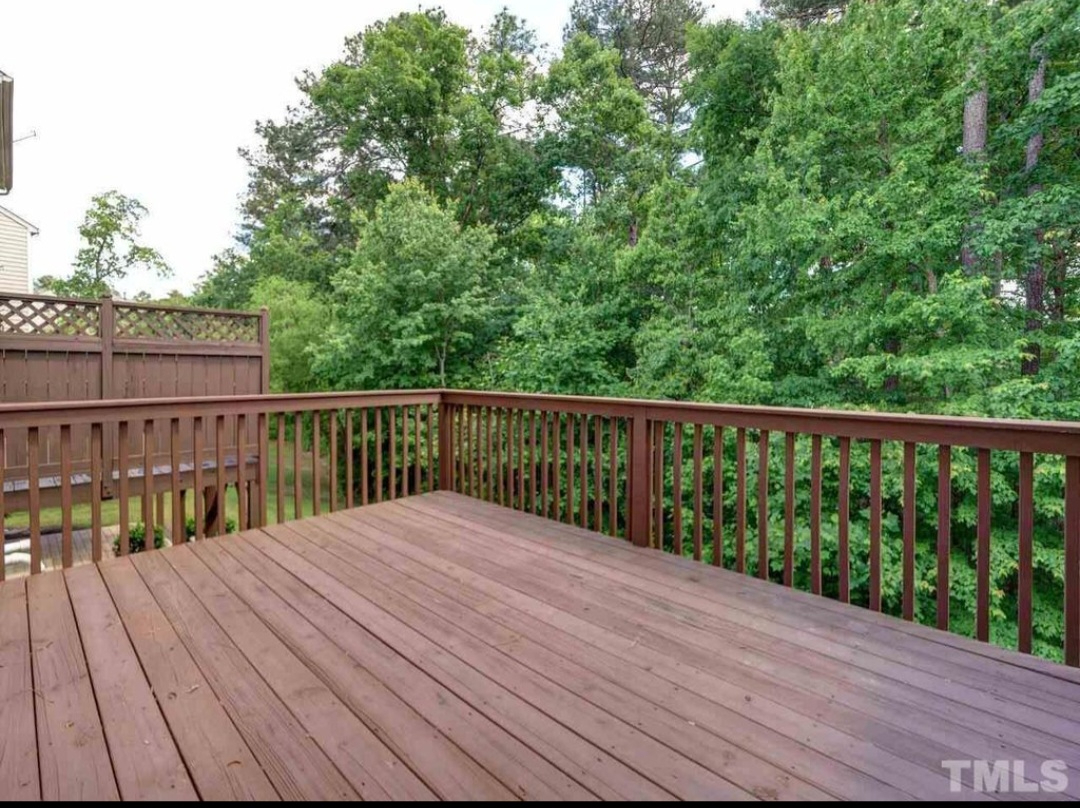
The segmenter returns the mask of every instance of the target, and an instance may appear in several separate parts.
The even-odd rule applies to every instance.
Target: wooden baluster
[[[990,632],[990,601],[991,525],[991,455],[989,449],[979,449],[977,465],[977,508],[976,595],[977,603],[976,626],[976,639],[988,643]],[[1074,569],[1070,574],[1077,574]]]
[[[129,469],[130,448],[129,443],[129,425],[127,421],[121,421],[118,425],[118,449],[117,453],[118,473],[119,519],[119,552],[122,557],[130,553],[130,503],[129,490],[130,486]]]
[[[1032,651],[1032,633],[1033,563],[1032,543],[1033,525],[1033,457],[1031,453],[1023,452],[1019,458],[1019,502],[1018,525],[1019,541],[1018,564],[1018,650],[1029,655]]]
[[[180,418],[172,418],[170,422],[170,482],[172,525],[172,544],[184,543],[186,539],[184,531],[184,513],[182,507],[180,480],[181,449],[180,440]]]
[[[388,428],[389,436],[389,467],[388,474],[389,500],[393,501],[397,498],[396,467],[396,407],[392,406],[388,408],[389,422]]]
[[[313,412],[312,451],[312,478],[313,500],[313,513],[316,517],[321,514],[321,495],[322,491],[321,480],[321,412],[317,410]]]
[[[370,469],[369,460],[369,430],[368,409],[363,407],[360,411],[360,424],[361,428],[360,447],[361,507],[369,504]],[[429,412],[429,431],[431,422]]]
[[[454,407],[456,418],[456,444],[455,449],[457,462],[456,465],[457,470],[454,491],[464,494],[466,489],[465,470],[464,437],[464,423],[467,410],[466,406]]]
[[[795,467],[796,437],[795,433],[787,432],[785,436],[785,519],[783,584],[788,587],[793,587],[794,565],[795,502]]]
[[[945,631],[949,630],[950,617],[949,613],[951,533],[951,447],[942,444],[938,453],[938,504],[937,567],[937,627]]]
[[[258,458],[257,484],[259,497],[257,511],[258,527],[269,525],[268,514],[269,488],[269,448],[268,413],[260,412],[257,416],[257,427],[259,447]]]
[[[247,493],[246,464],[246,453],[247,415],[239,414],[236,420],[236,481],[238,513],[237,525],[239,531],[244,531],[248,528],[250,511]],[[222,534],[228,533],[227,524],[222,521]]]
[[[486,475],[486,499],[493,504],[496,500],[496,479],[497,469],[494,464],[493,425],[494,411],[490,406],[484,408],[485,415],[484,419],[485,423]]]
[[[703,479],[703,440],[704,424],[696,424],[694,428],[693,447],[693,478],[694,500],[693,549],[693,557],[695,561],[701,561],[703,556],[703,538],[704,502]]]
[[[850,602],[850,559],[849,536],[850,508],[850,437],[841,437],[839,441],[839,460],[838,547],[839,601],[846,603]]]
[[[656,548],[662,551],[664,550],[664,495],[665,491],[664,468],[665,438],[666,424],[657,420],[654,424],[653,436],[654,454],[653,482],[654,488],[654,517],[655,521],[654,534]]]
[[[376,449],[375,466],[376,470],[375,483],[375,502],[380,504],[383,500],[383,453],[382,449],[383,445],[382,424],[382,408],[380,407],[375,409],[375,441]]]
[[[71,427],[67,423],[60,427],[61,477],[62,567],[66,569],[73,566],[73,533],[72,494]]]
[[[543,410],[540,414],[541,454],[540,460],[541,472],[541,489],[540,493],[541,515],[550,519],[550,481],[549,432],[550,426],[548,413]]]
[[[915,508],[916,484],[916,444],[905,441],[904,450],[903,561],[903,619],[910,621],[914,621],[915,527],[916,512]]]
[[[5,479],[5,471],[7,463],[6,446],[6,439],[4,430],[0,427],[0,542],[5,534],[5,494],[4,489]],[[3,557],[0,555],[0,582],[6,579],[6,563]],[[98,489],[98,500],[100,510],[100,483]],[[97,535],[100,541],[100,532]],[[94,560],[99,560],[100,556]]]
[[[618,420],[613,416],[609,421],[609,486],[608,499],[609,521],[609,534],[613,537],[618,536],[618,502],[617,498],[618,484]]]
[[[508,507],[514,508],[516,496],[515,491],[515,471],[516,465],[514,456],[515,442],[515,434],[514,430],[515,420],[515,414],[513,408],[507,410],[506,417],[506,424],[507,436],[506,440],[507,448],[507,466],[506,470],[507,482],[507,499]]]
[[[435,423],[433,411],[433,405],[427,404],[427,411],[427,487],[429,492],[435,490],[434,471],[434,453],[435,431]]]
[[[870,442],[870,513],[869,606],[872,611],[880,612],[882,604],[881,585],[881,541],[882,519],[882,500],[881,441],[876,439]]]
[[[337,439],[338,433],[337,410],[330,410],[329,419],[329,489],[329,507],[331,512],[338,511],[338,470],[337,466],[338,454],[338,446]]]
[[[538,488],[536,457],[536,410],[530,410],[529,415],[529,457],[528,461],[529,467],[530,493],[530,513],[537,514]]]
[[[298,520],[303,518],[303,493],[302,478],[303,470],[302,456],[303,444],[303,414],[297,411],[294,415],[293,471],[294,518]]]
[[[277,431],[276,442],[276,520],[278,524],[284,522],[286,517],[285,502],[285,420],[284,413],[277,413],[276,426]],[[196,484],[196,497],[198,497],[198,484]]]
[[[475,496],[475,479],[474,472],[475,468],[472,457],[472,420],[473,416],[472,409],[464,406],[462,413],[464,436],[462,447],[463,477],[462,488],[464,493],[471,496]]]
[[[225,419],[224,415],[217,415],[215,430],[216,481],[217,513],[214,535],[219,536],[226,534],[227,517],[226,498],[226,474],[225,437]],[[149,539],[150,533],[149,527],[146,533]]]
[[[154,494],[154,472],[153,463],[154,441],[154,420],[146,419],[143,424],[144,435],[143,475],[142,517],[145,530],[145,539],[144,550],[153,550],[154,518],[153,506]]]
[[[401,496],[405,497],[409,496],[409,480],[410,472],[408,451],[409,439],[409,411],[407,406],[402,406],[402,469]]]
[[[810,515],[811,549],[811,592],[819,596],[822,592],[821,526],[822,488],[822,439],[821,435],[816,434],[811,436],[812,448],[811,473],[811,511]]]
[[[552,469],[553,503],[553,513],[551,518],[558,522],[562,519],[561,510],[561,476],[560,472],[561,418],[559,412],[554,412],[552,419]]]
[[[420,494],[422,486],[421,475],[422,468],[421,455],[422,440],[421,435],[421,406],[417,404],[414,408],[414,452],[415,456],[414,475],[414,493]]]
[[[594,429],[593,443],[594,461],[594,509],[593,530],[598,533],[602,532],[603,526],[603,481],[602,477],[603,461],[603,443],[602,436],[603,418],[598,415],[593,417]]]
[[[498,502],[501,506],[505,506],[505,472],[503,456],[503,408],[497,408],[496,413],[496,462],[498,498]]]
[[[28,467],[28,501],[29,507],[31,554],[31,574],[37,574],[41,573],[42,556],[40,510],[40,481],[39,432],[38,427],[29,427],[27,437]]]
[[[736,572],[745,573],[746,540],[747,473],[746,468],[746,433],[745,428],[738,428],[736,434],[736,457],[737,463],[736,476],[737,497],[736,506]]]
[[[575,525],[574,502],[574,439],[575,433],[573,413],[567,413],[566,456],[566,477],[567,485],[566,496],[567,524]]]
[[[768,485],[769,471],[768,467],[769,445],[769,431],[760,429],[758,442],[759,456],[758,481],[758,507],[757,511],[758,531],[758,577],[763,580],[768,580],[769,576],[768,519]]]
[[[723,427],[714,425],[713,438],[713,452],[714,470],[713,493],[713,543],[712,564],[720,568],[723,564],[723,519],[724,497],[723,462]]]
[[[92,562],[101,562],[103,555],[102,531],[103,527],[102,512],[103,468],[103,424],[94,422],[91,427],[91,530]],[[3,536],[3,475],[4,443],[2,430],[0,430],[0,536]],[[3,562],[0,560],[0,580],[3,580]]]
[[[682,493],[683,427],[682,422],[675,422],[674,427],[673,466],[673,551],[678,557],[683,555]]]
[[[587,478],[588,470],[588,414],[581,414],[579,421],[579,511],[580,527],[588,528],[588,482]]]
[[[345,422],[346,476],[346,508],[351,509],[355,506],[354,453],[354,434],[353,413],[351,409],[346,409],[344,413]],[[418,426],[417,439],[417,447],[419,447],[419,428]],[[418,478],[419,476],[419,450],[418,453]],[[419,407],[417,411],[419,419]]]
[[[195,537],[198,542],[205,538],[204,511],[205,504],[204,475],[203,462],[206,424],[200,416],[193,419],[193,483],[194,487],[193,496],[194,519],[195,525]],[[279,510],[279,520],[282,519],[283,510]]]
[[[1080,575],[1076,574],[1080,566],[1080,456],[1071,456],[1066,458],[1065,493],[1065,535],[1064,539],[1065,559],[1064,607],[1065,611],[1065,664],[1075,667],[1080,666]]]

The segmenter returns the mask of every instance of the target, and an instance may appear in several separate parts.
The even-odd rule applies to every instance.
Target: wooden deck
[[[437,493],[4,583],[0,588],[0,798],[528,799],[605,798],[984,798],[1040,795],[978,793],[968,768],[962,793],[953,793],[942,760],[1023,761],[1028,786],[1048,758],[1080,770],[1080,672],[772,585],[449,493]],[[1066,796],[1080,797],[1080,777],[1071,777]]]

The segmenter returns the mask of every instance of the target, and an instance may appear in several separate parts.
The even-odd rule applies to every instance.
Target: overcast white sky
[[[37,137],[15,145],[15,188],[0,203],[37,225],[42,233],[32,243],[31,274],[66,274],[78,247],[77,228],[91,196],[111,188],[141,200],[151,210],[143,231],[145,242],[159,249],[176,272],[172,279],[130,278],[121,291],[129,296],[142,288],[158,296],[175,287],[187,293],[210,264],[211,256],[231,244],[247,174],[236,148],[254,143],[254,121],[277,116],[299,97],[292,79],[306,68],[318,69],[339,57],[345,37],[386,16],[419,7],[415,0],[375,2],[331,0],[189,0],[183,4],[140,0],[7,0],[0,9],[0,70],[16,78],[15,137],[37,131]],[[558,47],[571,0],[442,0],[452,20],[478,31],[503,5],[528,20],[543,42]],[[742,17],[758,0],[714,0],[713,16]]]

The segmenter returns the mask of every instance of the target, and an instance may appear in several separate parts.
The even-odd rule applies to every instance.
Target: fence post
[[[115,315],[114,302],[111,296],[104,296],[100,301],[99,336],[101,343],[101,363],[100,398],[107,401],[115,398],[113,387],[114,373],[113,369],[115,326]],[[112,495],[112,484],[115,461],[114,446],[116,451],[123,451],[124,447],[117,446],[116,424],[107,423],[102,426],[104,430],[103,443],[103,469],[102,495],[110,499]]]
[[[629,513],[629,524],[628,537],[636,547],[649,547],[649,529],[650,489],[648,475],[649,448],[648,443],[648,419],[643,412],[634,415],[631,421],[631,440],[629,466],[631,495],[628,503]]]
[[[440,400],[439,408],[438,435],[439,455],[438,459],[439,469],[439,490],[448,491],[453,490],[453,467],[454,455],[452,422],[453,418],[453,410],[452,406]]]

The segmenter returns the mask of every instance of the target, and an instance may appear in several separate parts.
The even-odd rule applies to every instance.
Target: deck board
[[[1080,797],[1080,777],[1072,776],[1066,794],[982,793],[968,769],[959,792],[952,791],[942,760],[1023,760],[1027,786],[1034,786],[1042,760],[1061,760],[1080,773],[1080,678],[1072,670],[876,614],[458,495],[438,492],[0,584],[0,798],[409,799],[907,799]]]

